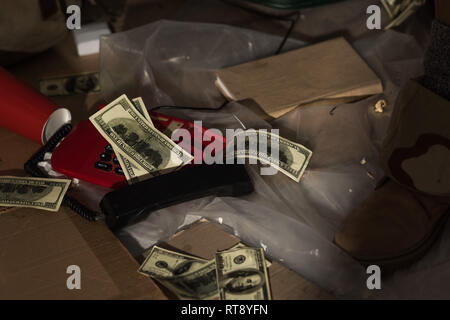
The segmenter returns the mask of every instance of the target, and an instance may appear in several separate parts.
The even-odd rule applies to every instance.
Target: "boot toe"
[[[425,210],[409,191],[402,188],[393,182],[389,182],[388,184],[379,189],[370,197],[353,210],[346,218],[335,236],[335,243],[357,260],[369,262],[395,258],[407,253],[419,245],[426,236],[429,227],[430,221]]]

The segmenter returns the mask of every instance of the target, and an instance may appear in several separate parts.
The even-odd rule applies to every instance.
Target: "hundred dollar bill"
[[[120,154],[116,147],[113,146],[113,149],[119,162],[122,169],[127,180],[129,184],[132,184],[138,182],[142,179],[146,177],[148,173],[144,168],[136,166],[130,162],[127,158]],[[150,116],[144,103],[142,98],[140,97],[131,100],[139,113],[145,117],[153,128],[154,126]],[[141,179],[138,178],[141,177]]]
[[[64,196],[67,191],[71,181],[64,179],[54,179],[40,178],[20,177],[5,176],[0,178],[0,206],[7,207],[28,207],[51,211],[58,211]]]
[[[193,158],[189,153],[184,150],[167,137],[152,126],[136,109],[126,95],[122,95],[89,118],[92,123],[104,138],[122,155],[131,163],[136,166],[144,169],[152,176],[158,175],[164,172],[172,171],[190,162]]]
[[[210,261],[174,252],[155,246],[154,246],[151,252],[138,271],[155,279],[182,299],[211,299],[218,298],[216,279],[215,260]]]
[[[225,251],[231,251],[237,249],[246,248],[250,248],[244,244],[240,242],[239,243],[227,250]],[[265,259],[267,269],[268,268],[273,264],[269,261],[270,260]]]
[[[96,92],[100,91],[99,73],[90,73],[79,75],[47,79],[45,79],[40,81],[40,92],[47,96],[62,96],[78,94],[84,94]]]
[[[146,107],[141,97],[137,97],[137,98],[132,99],[133,104],[135,107],[145,118],[151,125],[153,127],[154,127],[153,123]]]
[[[215,261],[210,261],[198,269],[170,279],[163,282],[164,285],[173,292],[181,299],[185,299],[216,300],[220,298],[217,290],[216,269],[216,265]]]
[[[299,144],[264,130],[255,130],[252,129],[238,132],[234,137],[234,144],[227,145],[227,152],[233,152],[232,147],[234,148],[234,154],[236,158],[249,158],[256,159],[273,167],[294,180],[298,182],[303,174],[309,162],[312,155],[312,151]],[[279,149],[278,160],[276,155],[272,155],[272,149],[274,149],[274,143],[278,144],[278,151]],[[261,142],[265,142],[266,150],[261,150]]]
[[[221,300],[270,300],[271,298],[268,276],[265,261],[264,254],[262,249],[248,248],[240,248],[216,253],[216,258],[217,284],[219,295]]]
[[[181,275],[196,269],[209,262],[203,259],[175,252],[161,248],[157,246],[154,246],[144,262],[143,262],[138,271],[143,274],[156,278],[163,279]]]
[[[194,299],[215,300],[219,299],[219,293],[217,287],[217,281],[216,260],[212,259],[198,268],[193,268],[188,272],[184,273],[181,275],[165,279],[162,283],[164,285],[173,292],[181,299]],[[239,250],[243,248],[249,248],[240,242],[227,251]],[[266,267],[270,267],[270,262],[265,259]],[[197,259],[194,257],[189,257],[192,259]]]

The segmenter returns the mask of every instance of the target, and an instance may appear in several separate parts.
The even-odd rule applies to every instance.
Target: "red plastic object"
[[[95,167],[95,162],[105,162],[100,160],[100,154],[104,153],[108,143],[95,128],[90,121],[82,121],[76,126],[54,151],[51,160],[53,169],[65,175],[109,188],[119,188],[127,185],[126,178],[122,175],[115,173],[115,171],[120,165],[114,164],[112,160],[106,163],[112,166],[110,171],[104,171]],[[156,128],[164,133],[168,130],[173,131],[179,128],[187,129],[191,135],[191,145],[188,145],[182,141],[178,144],[184,149],[189,152],[194,156],[201,157],[203,148],[216,139],[222,142],[223,148],[225,148],[226,139],[221,135],[215,134],[209,131],[207,132],[215,137],[210,141],[201,141],[202,151],[197,153],[194,144],[195,138],[203,137],[207,129],[197,125],[192,122],[154,112],[149,112],[153,123]],[[113,154],[112,159],[116,156]]]
[[[223,151],[226,146],[226,140],[223,136],[210,131],[203,127],[198,125],[193,122],[184,120],[163,114],[154,112],[149,112],[150,116],[155,127],[160,131],[171,137],[171,132],[172,132],[179,128],[186,129],[189,133],[191,138],[190,145],[183,141],[178,142],[178,145],[191,154],[194,158],[193,163],[201,163],[203,159],[203,149],[212,142],[217,140],[221,141]]]
[[[58,172],[68,176],[110,188],[124,186],[127,184],[124,176],[114,173],[114,168],[109,172],[95,168],[95,163],[100,160],[99,155],[105,151],[105,147],[108,143],[95,128],[89,120],[81,122],[73,129],[53,152],[51,160],[52,168]]]
[[[0,67],[0,126],[4,127],[36,142],[42,145],[43,141],[43,134],[47,121],[52,114],[58,107],[50,100],[38,92],[21,82],[4,69]]]

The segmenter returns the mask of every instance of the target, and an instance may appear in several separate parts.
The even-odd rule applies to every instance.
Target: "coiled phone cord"
[[[44,154],[53,152],[56,147],[62,140],[72,129],[72,124],[65,124],[52,136],[46,144],[42,147],[24,164],[24,168],[26,172],[32,176],[37,177],[46,178],[47,176],[38,168],[37,164],[44,160]],[[67,195],[65,195],[62,202],[64,206],[69,208],[78,214],[82,217],[90,221],[96,221],[101,217],[98,213],[89,209],[75,199]]]

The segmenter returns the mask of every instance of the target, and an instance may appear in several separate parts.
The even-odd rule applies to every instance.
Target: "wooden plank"
[[[383,92],[380,80],[377,76],[343,37],[337,38],[274,56],[223,69],[218,71],[216,85],[221,92],[230,100],[254,99],[267,114],[273,117],[278,117],[300,105],[320,100],[350,97],[359,97]]]

